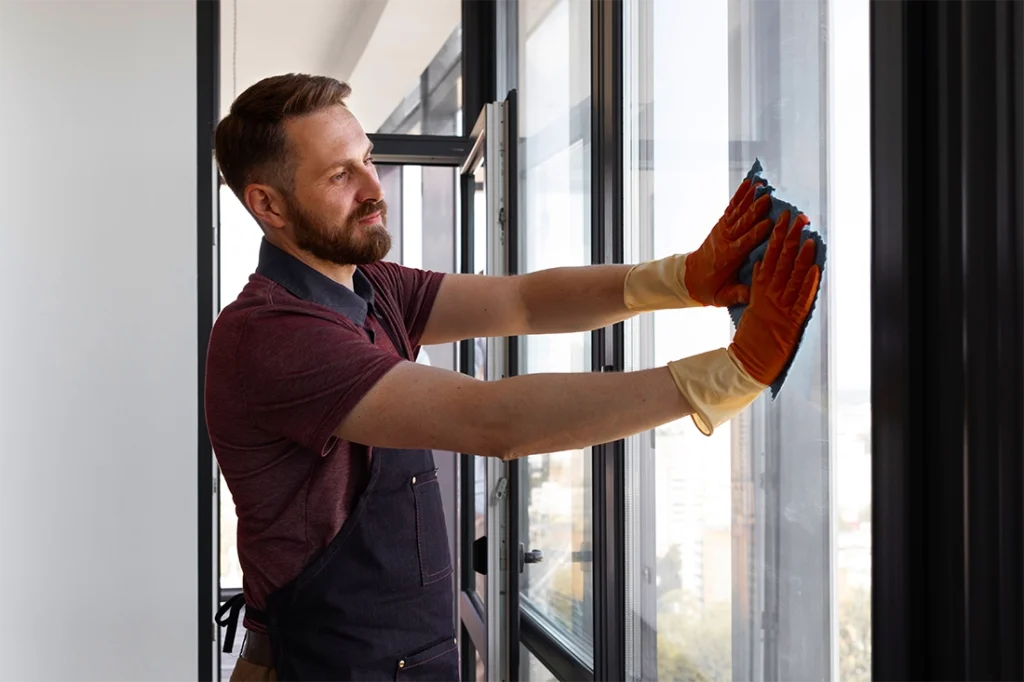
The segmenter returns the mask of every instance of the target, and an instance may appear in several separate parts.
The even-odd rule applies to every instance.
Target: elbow
[[[521,425],[504,410],[498,402],[482,401],[475,436],[477,454],[482,456],[496,458],[506,462],[530,454],[527,435]]]
[[[478,450],[480,455],[495,458],[504,461],[510,461],[528,454],[526,444],[523,439],[509,423],[504,424],[493,424],[483,428],[478,438],[479,442]]]
[[[492,447],[485,452],[482,456],[495,458],[504,461],[511,461],[523,456],[523,453],[517,453],[515,450],[501,447]]]

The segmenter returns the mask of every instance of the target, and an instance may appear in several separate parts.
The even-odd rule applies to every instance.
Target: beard
[[[340,265],[365,265],[381,261],[391,249],[391,237],[386,228],[387,205],[384,200],[364,203],[344,224],[339,225],[310,214],[289,196],[288,203],[290,212],[294,219],[294,232],[297,246],[322,260]],[[380,211],[379,222],[374,224],[359,224],[360,220]]]

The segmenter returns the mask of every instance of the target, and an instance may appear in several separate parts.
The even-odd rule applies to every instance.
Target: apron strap
[[[256,609],[255,607],[247,606],[246,609],[246,614],[249,619],[266,627],[268,623],[268,620],[266,612]]]
[[[226,601],[218,610],[215,617],[215,621],[219,626],[226,627],[225,639],[223,651],[231,654],[237,629],[239,612],[245,607],[245,603],[243,594],[239,593]]]

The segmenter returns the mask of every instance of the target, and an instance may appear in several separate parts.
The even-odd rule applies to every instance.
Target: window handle
[[[543,560],[543,551],[535,549],[527,552],[523,543],[519,543],[519,572],[522,573],[526,564],[532,564],[541,563]]]

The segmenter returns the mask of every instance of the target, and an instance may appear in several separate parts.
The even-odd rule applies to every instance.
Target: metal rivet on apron
[[[398,665],[399,665],[400,668],[404,668],[405,664],[405,662],[404,660],[400,660]]]
[[[413,485],[414,484],[416,483],[416,477],[413,477],[411,481]]]

